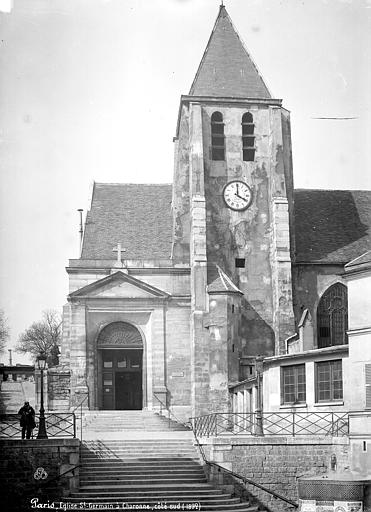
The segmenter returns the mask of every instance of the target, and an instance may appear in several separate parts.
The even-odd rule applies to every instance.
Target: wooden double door
[[[102,375],[103,409],[110,410],[138,410],[142,409],[143,398],[142,383],[142,371],[143,349],[104,349],[102,352]]]

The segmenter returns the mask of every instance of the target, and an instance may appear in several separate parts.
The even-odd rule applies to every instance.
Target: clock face
[[[246,209],[250,206],[252,199],[252,192],[249,186],[244,182],[235,180],[228,183],[224,188],[223,193],[223,197],[226,204],[230,209],[238,211],[242,211]]]

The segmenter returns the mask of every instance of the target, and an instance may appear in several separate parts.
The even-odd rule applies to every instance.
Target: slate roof
[[[91,208],[87,215],[82,250],[81,259],[101,259],[112,260],[117,258],[117,254],[113,251],[119,241],[126,250],[122,259],[169,259],[171,251],[172,229],[171,203],[172,197],[172,185],[166,184],[116,184],[94,183]]]
[[[363,254],[371,249],[371,191],[315,190],[297,189],[295,193],[294,216],[295,224],[296,262],[306,262],[335,263],[344,264]]]
[[[269,91],[234,27],[224,5],[222,5],[202,59],[190,90],[189,95],[197,96],[255,98],[271,98]]]
[[[218,276],[214,281],[207,286],[208,293],[237,293],[243,295],[243,293],[239,289],[222,269],[217,265],[216,265]]]

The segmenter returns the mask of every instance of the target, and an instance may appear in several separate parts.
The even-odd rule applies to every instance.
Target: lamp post
[[[256,429],[255,433],[259,436],[264,436],[263,428],[262,405],[262,394],[261,377],[263,373],[263,364],[264,356],[257,356],[255,361],[256,363],[256,367],[257,389],[257,397],[256,420]]]
[[[38,430],[37,439],[46,439],[48,438],[46,430],[44,404],[44,400],[43,377],[43,373],[46,366],[46,358],[45,354],[40,354],[37,358],[38,369],[40,370],[41,374],[41,384],[40,407],[39,426]]]

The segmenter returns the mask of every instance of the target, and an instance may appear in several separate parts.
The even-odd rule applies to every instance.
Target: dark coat
[[[35,413],[34,409],[30,406],[23,406],[17,413],[21,416],[20,421],[20,426],[23,427],[28,427],[35,428],[36,424],[35,423]]]

